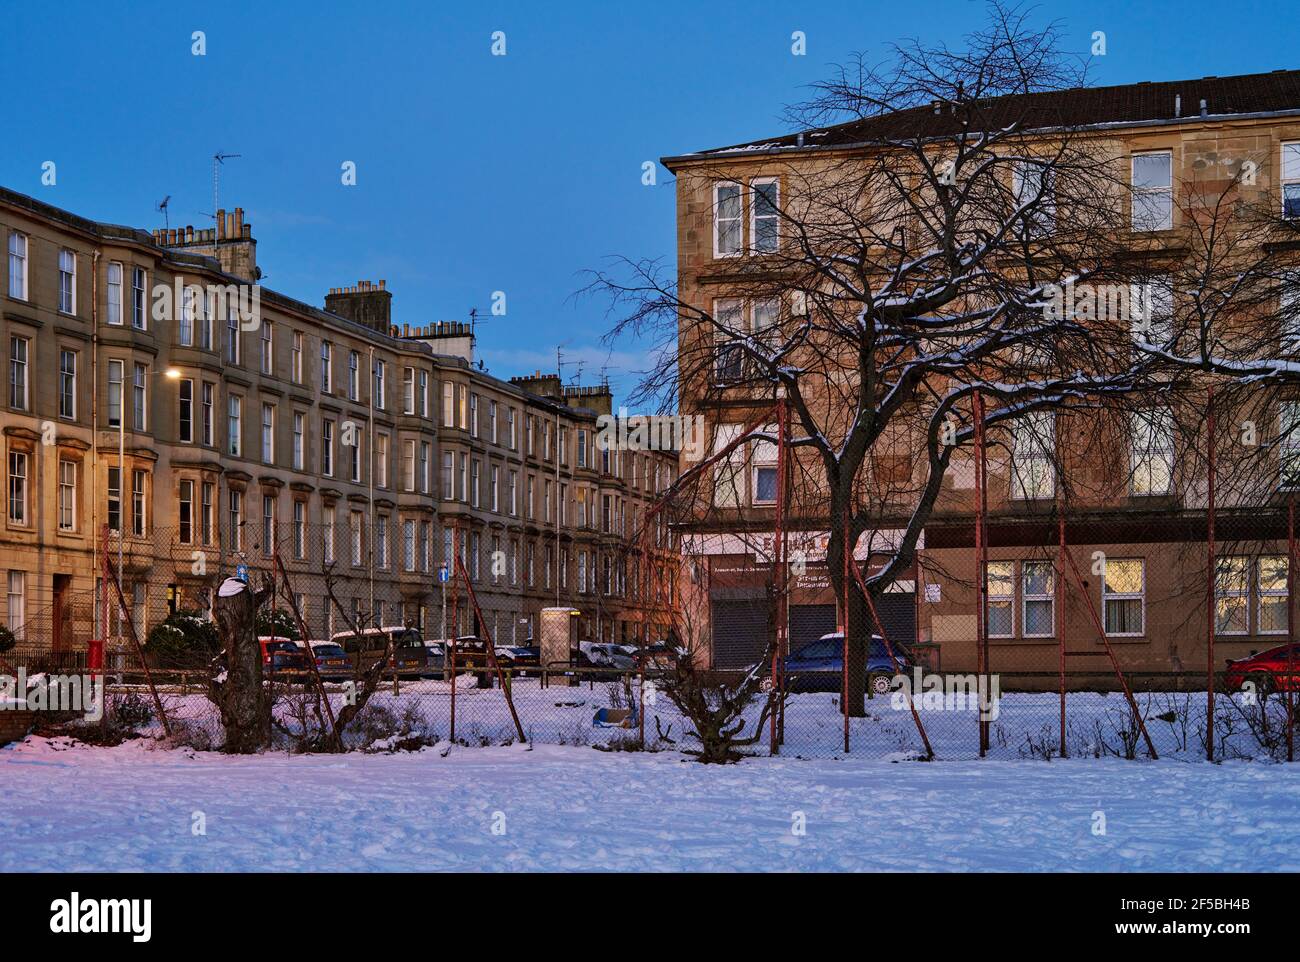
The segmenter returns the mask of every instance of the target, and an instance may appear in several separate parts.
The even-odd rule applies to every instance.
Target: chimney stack
[[[331,288],[325,300],[325,310],[364,325],[380,333],[391,334],[396,330],[391,321],[391,293],[386,290],[383,280],[377,285],[365,280],[359,280],[356,286],[345,288]]]

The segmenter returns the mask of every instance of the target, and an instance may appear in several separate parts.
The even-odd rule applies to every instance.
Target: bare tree
[[[876,69],[860,59],[814,89],[812,98],[789,112],[804,131],[763,148],[725,150],[697,157],[680,173],[679,197],[709,197],[715,222],[748,207],[765,228],[720,235],[732,257],[706,286],[693,278],[673,279],[658,262],[625,260],[595,274],[587,290],[609,296],[618,319],[609,336],[650,339],[665,356],[640,386],[640,396],[721,422],[743,422],[781,398],[791,414],[791,523],[829,533],[825,561],[836,596],[847,600],[849,711],[863,715],[868,608],[842,563],[868,534],[866,590],[877,597],[913,564],[921,536],[956,464],[969,465],[973,397],[983,396],[988,427],[1018,423],[1017,459],[1044,429],[1040,415],[1151,389],[1158,359],[1133,349],[1129,318],[1053,310],[1067,284],[1130,285],[1141,265],[1119,241],[1128,181],[1123,149],[1073,116],[1069,92],[1087,78],[1061,49],[1056,27],[1034,28],[1023,14],[994,5],[986,26],[957,50],[915,42],[895,47],[890,62]],[[697,531],[718,523],[752,532],[763,519],[723,471],[714,471],[710,490],[680,522]],[[762,173],[780,182],[779,193],[755,187],[742,163],[762,155]],[[754,433],[749,446],[775,444],[774,430]],[[737,185],[734,193],[712,191],[718,183]],[[1038,439],[1052,461],[1052,438]]]

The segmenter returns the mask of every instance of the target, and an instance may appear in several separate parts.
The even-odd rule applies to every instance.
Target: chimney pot
[[[216,219],[217,240],[222,240],[226,237],[225,214],[225,209],[217,209],[215,221]]]

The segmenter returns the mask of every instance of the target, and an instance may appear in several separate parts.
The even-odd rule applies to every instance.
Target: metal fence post
[[[1216,466],[1214,396],[1213,386],[1207,387],[1207,450],[1208,460],[1207,483],[1207,674],[1206,684],[1207,692],[1206,756],[1208,761],[1214,761],[1214,707],[1215,696],[1214,673],[1215,610],[1217,571],[1215,540],[1215,474]]]

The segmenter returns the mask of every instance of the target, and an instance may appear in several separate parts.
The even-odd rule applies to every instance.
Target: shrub
[[[296,622],[291,612],[286,609],[279,608],[275,609],[260,608],[257,615],[256,629],[258,636],[277,636],[293,640],[299,640],[300,636]]]
[[[152,629],[147,636],[144,647],[153,664],[159,668],[186,669],[200,668],[207,665],[220,650],[220,643],[215,625],[194,611],[181,611],[171,615]]]
[[[11,650],[15,647],[17,640],[12,630],[5,626],[0,626],[0,654],[5,653]]]

